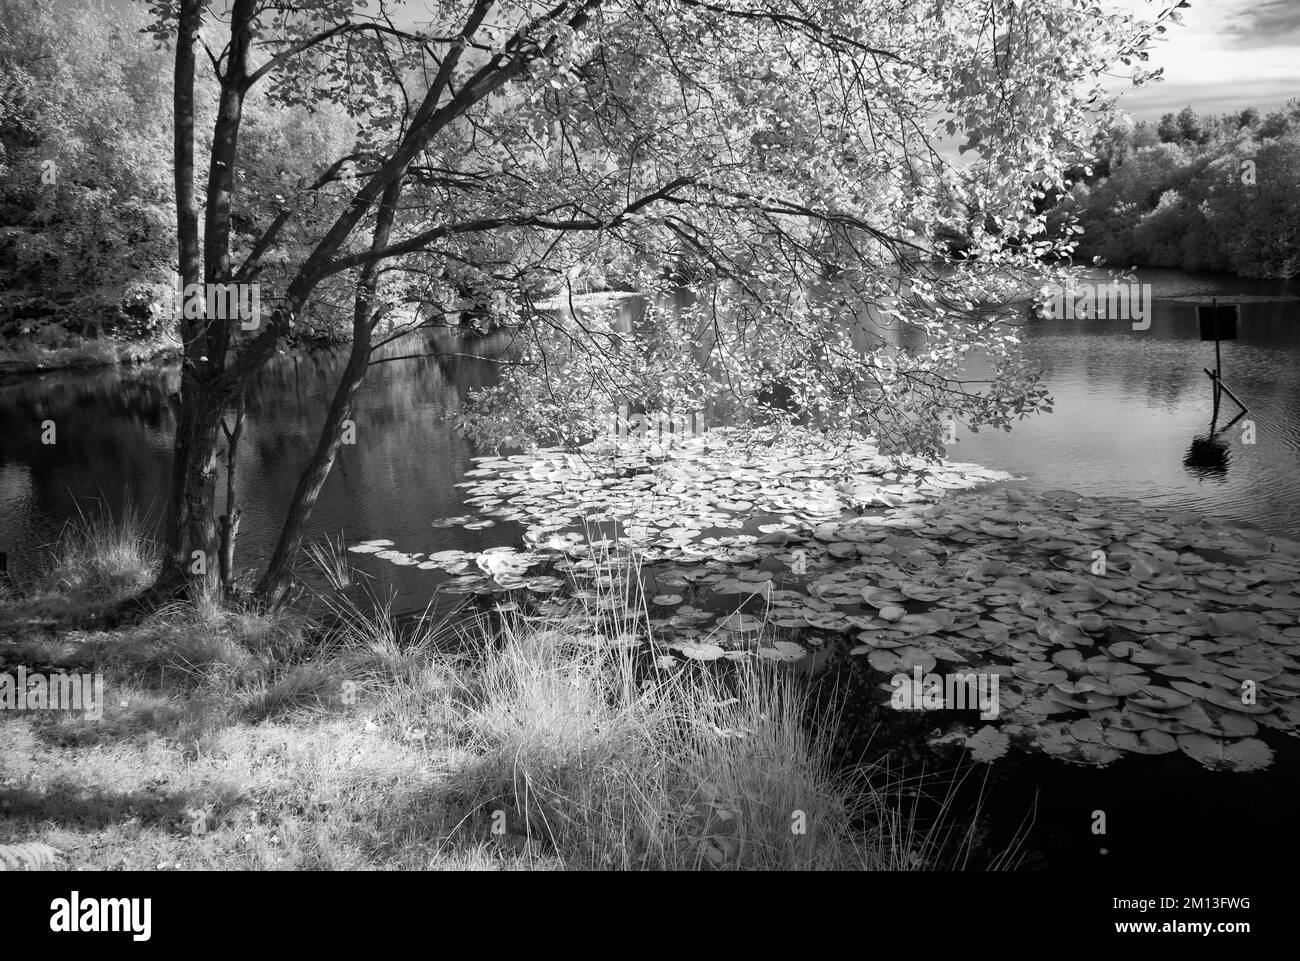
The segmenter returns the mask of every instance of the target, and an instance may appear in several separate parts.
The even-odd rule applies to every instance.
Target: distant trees
[[[1073,214],[1084,231],[1077,254],[1100,258],[1116,266],[1153,266],[1229,272],[1243,276],[1289,278],[1300,272],[1300,101],[1262,117],[1254,107],[1220,116],[1199,116],[1190,107],[1164,116],[1156,125],[1119,123],[1100,134],[1093,146],[1099,156],[1091,177],[1081,178],[1054,213],[1053,222]]]
[[[43,0],[0,0],[0,285],[8,291],[0,314],[21,311],[49,315],[77,325],[114,326],[126,322],[120,308],[135,286],[166,280],[174,254],[174,219],[169,184],[167,70],[135,29],[144,19],[132,14],[108,17],[101,8]]]
[[[176,219],[171,161],[171,68],[144,30],[150,19],[141,6],[107,9],[99,0],[0,0],[0,292],[0,335],[14,315],[60,324],[87,334],[110,333],[138,336],[169,328],[174,320],[168,296],[176,277]],[[298,186],[296,180],[321,157],[346,153],[354,143],[358,125],[328,102],[309,109],[252,96],[246,109],[241,189],[248,201],[232,223],[232,244],[247,251]],[[216,83],[202,72],[196,79],[201,115],[199,137],[208,141]],[[306,330],[338,320],[313,313],[302,318]],[[266,270],[282,269],[285,258],[272,256]]]

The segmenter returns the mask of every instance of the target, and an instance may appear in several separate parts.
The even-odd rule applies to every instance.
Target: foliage
[[[1230,272],[1243,276],[1288,278],[1300,274],[1300,202],[1294,187],[1300,180],[1300,100],[1291,100],[1286,109],[1261,117],[1252,107],[1237,114],[1199,117],[1189,108],[1167,116],[1154,128],[1144,123],[1111,127],[1098,141],[1099,159],[1092,178],[1082,177],[1056,212],[1076,215],[1084,232],[1078,252],[1120,266],[1141,265]]]
[[[1089,85],[1103,65],[1142,46],[1143,27],[1126,21],[1093,21],[1080,5],[1015,4],[995,20],[985,3],[940,4],[928,12],[882,2],[869,7],[823,2],[804,15],[777,3],[764,16],[741,16],[732,8],[688,2],[605,4],[584,28],[555,33],[556,51],[451,125],[425,149],[438,180],[419,175],[409,192],[431,216],[406,228],[429,241],[407,260],[473,264],[487,234],[505,234],[512,261],[492,259],[468,277],[505,296],[506,317],[523,327],[501,385],[480,395],[461,423],[488,444],[517,443],[546,432],[581,438],[597,411],[621,396],[648,409],[682,410],[709,404],[753,409],[774,382],[791,392],[802,417],[836,433],[871,433],[890,451],[936,452],[941,412],[951,411],[970,424],[1003,427],[1044,405],[1045,392],[1016,359],[1014,344],[977,301],[1008,298],[1045,257],[1070,245],[1045,237],[1038,199],[1061,181],[1094,119]],[[635,330],[615,330],[612,318],[539,309],[530,295],[550,278],[561,277],[563,297],[600,258],[615,265],[614,276],[662,301],[688,287],[686,310],[652,310]],[[950,165],[935,149],[943,138],[960,139],[977,160],[971,167]],[[988,357],[993,374],[986,383],[960,379],[957,372],[971,354]],[[967,238],[964,260],[948,263],[938,239],[955,229]]]
[[[0,201],[0,237],[6,286],[38,292],[53,302],[56,314],[68,323],[101,324],[137,335],[152,332],[147,312],[121,310],[128,285],[167,279],[174,232],[167,146],[169,137],[167,65],[156,57],[135,30],[143,21],[135,11],[109,11],[94,3],[69,4],[52,0],[0,0]]]
[[[0,871],[21,870],[46,870],[54,866],[60,852],[47,844],[36,843],[12,845],[0,845]]]
[[[137,6],[107,11],[98,0],[0,0],[0,248],[6,265],[0,279],[12,291],[3,314],[11,321],[0,332],[17,342],[53,348],[78,343],[42,320],[49,317],[84,334],[116,333],[128,338],[143,338],[169,329],[174,316],[169,294],[175,283],[176,226],[171,155],[171,65],[140,32],[148,19]],[[248,204],[234,223],[235,242],[246,250],[283,205],[291,183],[324,170],[319,159],[351,151],[357,126],[330,105],[291,107],[264,96],[250,96],[243,127],[243,165],[240,188]],[[199,94],[208,137],[216,86],[211,77],[200,77]],[[334,314],[312,315],[310,333],[333,334]],[[268,270],[282,269],[296,238],[289,237],[285,251],[265,259]]]
[[[184,560],[217,544],[211,464],[221,418],[247,382],[321,310],[353,310],[354,350],[260,589],[270,596],[283,590],[303,524],[338,452],[339,434],[380,324],[492,313],[522,329],[504,383],[477,399],[501,423],[544,402],[565,435],[619,395],[652,410],[674,411],[702,402],[761,409],[772,391],[791,395],[786,413],[840,436],[872,434],[888,454],[937,454],[945,411],[970,425],[1003,427],[1046,406],[1046,392],[1022,363],[996,308],[1044,275],[1043,261],[1072,251],[1072,232],[1047,236],[1044,200],[1086,152],[1088,134],[1111,107],[1101,80],[1120,63],[1144,83],[1146,49],[1186,3],[1151,4],[1149,18],[1099,14],[1088,0],[953,0],[930,4],[771,1],[755,8],[701,0],[564,0],[550,9],[514,0],[445,0],[415,24],[399,4],[329,0],[266,6],[233,0],[219,10],[199,0],[153,0],[149,31],[174,57],[178,259],[184,284],[258,281],[271,315],[248,334],[219,318],[183,317],[184,365],[175,466],[164,535],[167,581],[182,582]],[[341,110],[359,126],[349,150],[276,189],[255,180],[239,138],[258,95],[287,108]],[[571,289],[588,269],[654,295],[688,288],[689,310],[654,313],[643,331],[616,331],[606,319],[573,323],[536,309],[537,293]],[[211,64],[218,102],[210,140],[198,143],[191,132],[203,119],[197,76]],[[974,158],[968,166],[944,159],[945,142]],[[946,253],[954,231],[965,237],[960,261]],[[206,152],[209,174],[201,202],[197,177]],[[980,379],[965,369],[974,357],[990,372]]]

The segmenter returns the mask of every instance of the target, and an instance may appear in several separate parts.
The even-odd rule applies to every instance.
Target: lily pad
[[[966,740],[966,746],[970,751],[973,760],[984,763],[990,763],[1005,755],[1010,747],[1010,737],[991,725],[985,725],[977,732]]]

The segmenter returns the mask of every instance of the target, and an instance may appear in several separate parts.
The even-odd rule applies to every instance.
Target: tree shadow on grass
[[[239,717],[218,703],[201,698],[177,698],[135,691],[125,705],[114,704],[106,708],[101,719],[66,711],[24,712],[33,735],[46,746],[58,749],[75,749],[99,746],[128,745],[144,746],[162,736],[181,745],[193,745],[227,727],[238,723]],[[184,750],[186,760],[192,759],[195,748]]]
[[[222,820],[244,800],[233,788],[205,786],[202,791],[185,790],[169,792],[149,788],[125,792],[115,792],[85,786],[64,779],[48,782],[44,790],[34,790],[29,787],[0,787],[0,834],[19,834],[35,829],[60,828],[78,830],[102,830],[129,822],[178,834],[193,834],[200,819],[205,830],[211,822]]]

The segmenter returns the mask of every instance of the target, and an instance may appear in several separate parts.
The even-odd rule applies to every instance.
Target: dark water
[[[167,398],[179,385],[179,372],[172,366],[25,375],[0,383],[0,550],[9,551],[12,569],[35,565],[76,511],[133,504],[155,522],[164,505],[175,419]],[[308,539],[342,536],[346,542],[383,536],[426,545],[420,549],[480,550],[519,535],[504,524],[481,532],[431,529],[431,519],[465,513],[457,487],[474,452],[446,419],[469,391],[492,382],[497,367],[487,358],[505,348],[506,334],[463,343],[440,331],[427,342],[394,344],[383,356],[438,352],[440,356],[377,363],[371,370],[354,413],[357,444],[343,447],[316,508]],[[237,499],[243,513],[236,565],[254,568],[270,557],[298,475],[309,458],[346,351],[319,351],[303,357],[274,359],[251,385],[240,452]],[[423,609],[430,593],[431,575],[377,563],[367,566],[379,595],[394,593],[400,610]],[[41,444],[42,421],[55,421],[57,444]]]

